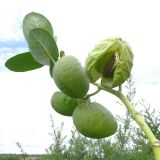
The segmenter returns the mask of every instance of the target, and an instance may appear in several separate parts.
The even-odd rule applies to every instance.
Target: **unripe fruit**
[[[89,87],[89,82],[84,70],[79,62],[75,57],[71,56],[64,56],[56,62],[54,67],[53,70],[53,78],[55,82],[55,83],[60,90],[69,96],[76,98],[82,98],[87,94]]]
[[[70,97],[64,94],[63,92],[58,91],[56,92],[52,95],[51,102],[52,108],[57,112],[62,115],[68,116],[72,116],[73,111],[78,104],[78,103],[77,99],[73,98]]]
[[[73,118],[73,122],[77,130],[82,134],[87,137],[99,139],[100,138],[104,138],[112,135],[116,132],[117,128],[117,123],[114,117],[111,112],[104,107],[100,104],[95,102],[91,103],[87,102],[89,103],[82,103],[77,106],[74,111],[72,116]]]

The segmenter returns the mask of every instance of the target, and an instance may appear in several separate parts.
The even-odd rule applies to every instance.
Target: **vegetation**
[[[20,155],[0,155],[0,160],[33,160],[33,156],[35,160],[154,160],[153,152],[146,138],[139,128],[132,124],[133,121],[127,116],[120,121],[124,123],[119,123],[119,128],[116,134],[113,139],[109,138],[96,140],[94,139],[87,138],[78,133],[75,129],[72,129],[71,134],[71,138],[64,136],[63,129],[63,124],[58,128],[55,127],[53,119],[51,119],[52,127],[52,133],[50,133],[53,139],[52,143],[46,150],[46,155],[27,155],[25,152]],[[153,130],[159,125],[160,121],[160,114],[155,114],[154,110],[150,106],[150,105],[143,102],[143,106],[145,109],[143,113],[147,120],[148,124],[153,124],[155,122],[151,127],[157,137],[160,135],[160,131]],[[117,118],[120,119],[120,117]]]
[[[0,160],[21,160],[20,156],[15,154],[0,154]]]
[[[62,123],[60,127],[56,128],[54,122],[53,118],[51,116],[51,131],[50,136],[52,136],[53,141],[51,145],[46,149],[46,155],[32,156],[27,154],[20,143],[16,143],[21,152],[21,155],[0,155],[0,159],[7,160],[26,160],[33,157],[37,160],[144,160],[142,159],[149,160],[154,160],[153,153],[148,141],[145,136],[143,132],[136,126],[131,117],[129,112],[127,110],[124,118],[117,116],[119,123],[118,129],[116,134],[112,138],[108,138],[95,140],[96,139],[87,138],[77,132],[75,128],[72,129],[70,138],[64,135],[63,128],[64,124]],[[159,138],[160,136],[160,132],[159,128],[160,124],[160,114],[155,111],[155,109],[152,109],[151,105],[143,100],[140,103],[134,102],[134,97],[136,93],[136,89],[134,87],[134,83],[131,77],[126,85],[127,91],[127,96],[130,101],[137,107],[143,107],[143,111],[142,114],[145,118],[147,123],[150,127],[155,135]]]
[[[127,110],[125,117],[121,117],[117,116],[117,119],[120,121],[117,132],[114,137],[102,139],[97,140],[88,138],[80,134],[74,129],[71,131],[72,135],[68,142],[66,136],[62,136],[63,134],[63,123],[60,128],[55,128],[54,124],[53,119],[51,119],[53,132],[51,135],[54,140],[53,144],[47,149],[47,153],[51,156],[47,160],[65,160],[69,159],[74,160],[144,160],[142,159],[149,160],[154,160],[154,156],[151,148],[148,141],[143,133],[140,128],[136,126],[131,117],[129,112]],[[160,122],[159,113],[158,115],[154,108],[153,110],[149,104],[142,100],[139,104],[133,101],[136,91],[134,87],[134,83],[131,77],[128,81],[126,88],[127,88],[127,96],[130,101],[138,107],[138,105],[143,106],[144,110],[142,114],[145,118],[148,125],[150,125],[151,129],[157,137],[160,135],[160,131],[158,131]]]
[[[67,144],[66,136],[62,136],[63,125],[57,130],[54,129],[53,135],[54,143],[45,151],[50,155],[48,158],[53,160],[70,159],[81,159],[85,160],[100,159],[116,160],[121,159],[143,159],[153,159],[152,149],[156,160],[160,160],[160,142],[157,138],[159,137],[158,125],[154,125],[159,119],[153,119],[157,116],[154,110],[150,113],[147,108],[145,112],[141,112],[143,116],[137,111],[133,104],[133,99],[135,92],[135,88],[132,89],[132,83],[130,83],[128,94],[126,97],[122,92],[125,81],[130,77],[133,64],[133,54],[130,45],[125,41],[120,38],[112,38],[106,39],[95,46],[86,59],[85,67],[82,67],[79,61],[74,56],[65,55],[63,51],[59,52],[52,26],[48,19],[41,14],[32,12],[26,15],[23,21],[23,32],[30,51],[23,53],[10,58],[5,63],[6,67],[13,71],[20,72],[30,71],[45,66],[49,66],[50,75],[58,88],[62,92],[71,98],[75,98],[79,102],[76,106],[74,110],[68,112],[60,110],[62,106],[51,106],[56,110],[62,114],[71,115],[73,120],[73,124],[79,132],[78,134],[74,129],[72,132],[72,137]],[[117,121],[107,109],[99,104],[91,101],[90,97],[95,95],[102,90],[108,92],[117,97],[124,105],[127,109],[126,113],[126,117],[118,117],[120,121],[118,131],[117,129]],[[98,88],[94,93],[88,94],[90,84],[95,86]],[[22,149],[22,158],[25,159],[27,158],[22,146],[18,144],[18,147]],[[64,95],[60,102],[64,104],[65,109],[69,107],[70,105],[65,106],[64,99]],[[117,131],[113,140],[112,137],[106,139],[97,139],[112,136]],[[135,127],[135,121],[139,126],[143,132],[143,134],[139,129]],[[98,121],[94,118],[98,116]],[[86,137],[96,138],[94,139],[90,139]],[[154,114],[154,118],[150,116]],[[87,124],[91,124],[88,127]],[[51,100],[52,105],[54,105]],[[146,122],[144,119],[145,116]]]

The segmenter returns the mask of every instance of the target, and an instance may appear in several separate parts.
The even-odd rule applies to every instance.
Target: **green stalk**
[[[104,90],[111,93],[119,98],[124,104],[130,113],[131,113],[132,117],[140,127],[143,131],[148,139],[153,150],[155,158],[155,160],[160,160],[160,141],[157,139],[156,138],[151,130],[143,118],[140,114],[141,113],[137,112],[135,108],[127,98],[127,97],[123,95],[121,91],[117,91],[109,88],[104,87],[97,83],[92,83],[97,86],[103,90]]]

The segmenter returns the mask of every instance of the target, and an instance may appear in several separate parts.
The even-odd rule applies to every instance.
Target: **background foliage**
[[[118,122],[119,120],[119,125],[117,133],[111,138],[100,139],[98,140],[87,138],[79,133],[73,128],[71,132],[71,137],[69,138],[65,135],[63,128],[64,124],[62,123],[60,127],[56,128],[54,124],[54,121],[51,116],[51,131],[50,136],[52,136],[53,141],[50,146],[46,150],[46,155],[43,155],[36,158],[38,160],[154,160],[153,153],[148,141],[143,133],[140,128],[136,126],[130,115],[130,114],[127,110],[124,117],[117,116]],[[153,109],[150,104],[143,100],[139,101],[140,102],[135,102],[134,97],[136,93],[136,90],[133,83],[132,76],[127,82],[126,88],[127,92],[127,96],[134,106],[144,109],[141,112],[147,123],[157,138],[160,139],[160,114]],[[20,157],[16,155],[0,156],[0,160],[18,160],[22,159],[26,160],[30,157],[24,150],[20,143],[17,143],[20,150],[22,154]]]
[[[63,128],[63,123],[60,129],[56,128],[52,125],[53,132],[52,136],[54,140],[53,144],[47,149],[47,153],[51,155],[47,159],[56,160],[63,160],[67,159],[74,160],[154,160],[153,153],[148,141],[145,136],[141,130],[133,121],[128,111],[126,111],[125,116],[126,117],[122,117],[116,116],[119,121],[119,125],[118,130],[114,137],[97,140],[87,138],[81,135],[74,129],[72,131],[72,135],[66,144],[67,136],[62,136]],[[136,93],[136,90],[133,83],[132,76],[127,82],[125,87],[127,91],[127,97],[135,107],[144,108],[141,112],[147,123],[157,138],[160,138],[160,132],[159,128],[160,122],[160,114],[155,111],[155,109],[152,109],[151,105],[143,100],[139,101],[140,102],[135,102],[134,98]],[[53,120],[51,120],[53,124]]]

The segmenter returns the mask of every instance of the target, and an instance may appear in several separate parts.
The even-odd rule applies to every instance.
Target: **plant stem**
[[[87,99],[92,96],[96,95],[97,93],[101,91],[101,90],[98,86],[98,89],[94,92],[90,94],[86,95],[85,99]]]
[[[153,150],[155,158],[155,160],[160,160],[160,141],[157,139],[156,138],[151,130],[143,118],[140,114],[140,113],[137,112],[135,108],[127,98],[127,97],[123,95],[121,91],[116,91],[116,90],[101,86],[100,84],[96,83],[91,83],[97,86],[103,90],[104,90],[113,94],[119,98],[124,104],[130,113],[131,113],[132,117],[140,127],[142,129],[149,141]]]
[[[150,142],[151,145],[154,153],[155,157],[156,160],[160,160],[160,141],[157,139],[156,138],[151,130],[145,121],[140,114],[140,113],[137,112],[135,108],[136,107],[133,107],[129,100],[121,93],[119,93],[118,96],[120,100],[124,103],[130,113],[131,113],[132,117],[140,127],[143,131]]]

